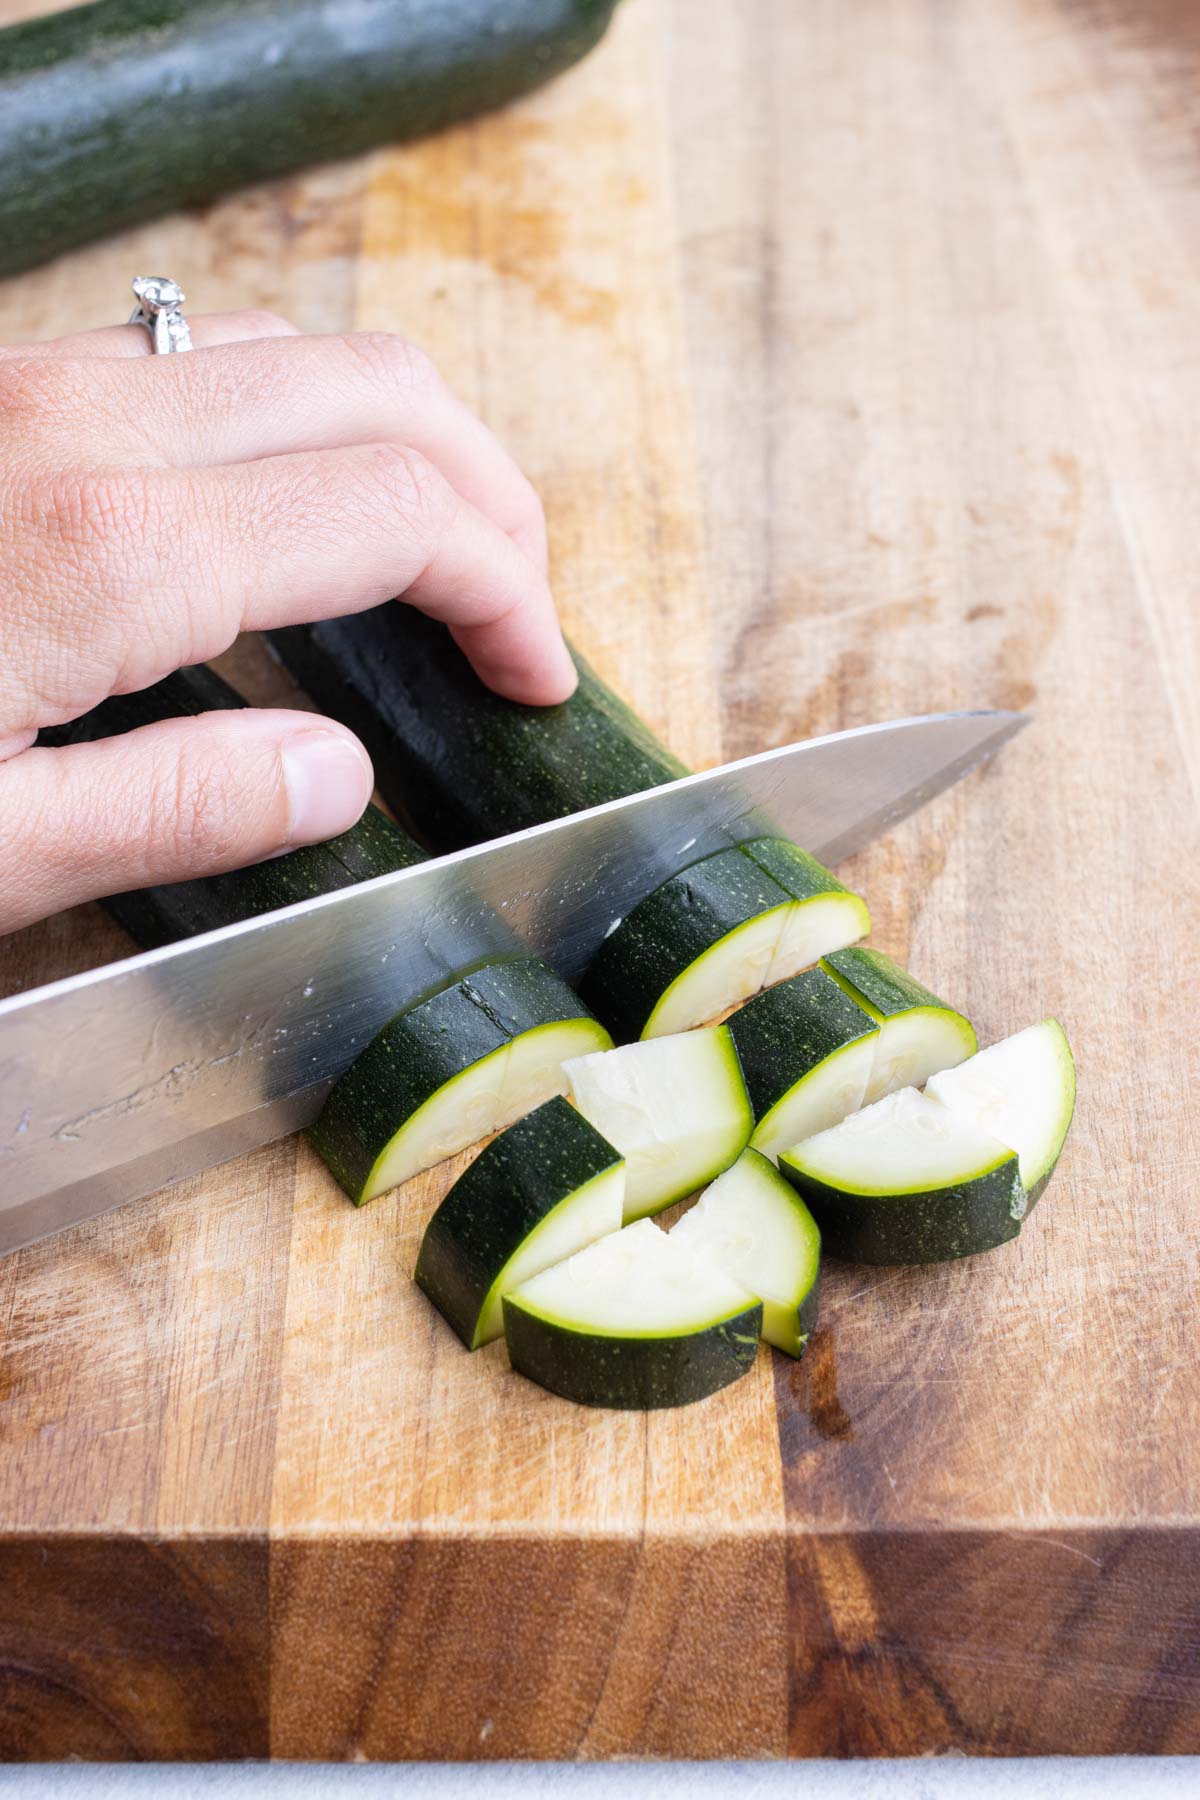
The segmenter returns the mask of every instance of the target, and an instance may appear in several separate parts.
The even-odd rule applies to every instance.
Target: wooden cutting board
[[[644,1417],[572,1408],[513,1376],[500,1346],[468,1357],[409,1281],[419,1235],[451,1168],[355,1214],[304,1144],[289,1140],[0,1263],[0,1750],[8,1757],[464,1758],[1179,1751],[1200,1750],[1200,1441],[1196,1061],[1200,617],[1196,549],[1200,167],[1193,125],[1200,15],[1165,1],[966,0],[734,8],[719,0],[629,0],[610,39],[584,67],[502,117],[145,229],[0,287],[0,339],[123,317],[131,274],[152,266],[182,278],[198,310],[266,304],[310,328],[407,330],[515,449],[547,499],[561,609],[583,648],[683,757],[703,764],[837,726],[964,704],[1031,707],[1036,724],[994,764],[846,867],[874,908],[876,941],[973,1016],[984,1040],[1056,1012],[1080,1058],[1080,1114],[1057,1180],[1020,1242],[969,1263],[908,1271],[829,1266],[820,1329],[802,1366],[763,1352],[750,1378],[698,1407]],[[0,977],[8,991],[123,953],[121,933],[86,908],[7,942]],[[250,644],[231,663],[256,699],[281,691]]]

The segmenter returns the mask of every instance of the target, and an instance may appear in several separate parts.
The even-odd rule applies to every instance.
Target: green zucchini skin
[[[349,1198],[359,1205],[380,1156],[402,1125],[451,1080],[525,1032],[558,1021],[591,1019],[589,1011],[560,977],[543,964],[532,959],[484,965],[402,1011],[383,1027],[333,1086],[317,1119],[308,1129],[309,1139]]]
[[[546,708],[521,706],[492,692],[480,681],[444,626],[409,607],[390,603],[352,617],[275,630],[268,636],[280,659],[324,711],[356,731],[373,758],[381,791],[394,811],[437,853],[453,851],[675,780],[689,772],[576,653],[579,687],[566,703]]]
[[[109,896],[101,903],[142,949],[155,948],[425,861],[425,852],[382,812],[370,805],[354,828],[324,843],[300,848],[283,856],[225,874]],[[140,692],[112,696],[80,719],[39,733],[39,743],[55,747],[96,741],[163,720],[244,706],[237,692],[203,664],[178,671]]]
[[[639,1037],[666,991],[696,960],[728,934],[758,916],[823,893],[848,893],[837,878],[797,847],[780,840],[758,840],[709,855],[670,878],[634,907],[602,943],[580,984],[580,992],[619,1042]]]
[[[821,967],[806,971],[756,995],[726,1020],[737,1051],[756,1119],[760,1121],[793,1085],[846,1045],[877,1033],[877,1027]]]
[[[902,1195],[872,1196],[829,1186],[796,1166],[784,1151],[778,1166],[807,1204],[820,1228],[823,1252],[853,1262],[878,1265],[912,1265],[952,1260],[994,1249],[1018,1236],[1028,1207],[1015,1155],[974,1179],[953,1186]]]
[[[946,1004],[886,954],[872,947],[857,945],[822,957],[822,965],[843,990],[877,1018],[889,1017],[919,1008],[953,1011]]]
[[[584,1186],[623,1163],[620,1154],[565,1100],[557,1096],[499,1134],[454,1183],[429,1222],[422,1243],[415,1272],[415,1280],[469,1349],[476,1347],[479,1320],[492,1287],[503,1268],[558,1205]]]
[[[615,0],[396,0],[94,0],[93,4],[7,27],[0,37],[0,274],[12,274],[80,244],[181,207],[202,205],[242,185],[424,134],[505,103],[539,85],[584,55],[604,34]]]
[[[627,1410],[653,1410],[683,1406],[708,1396],[747,1374],[756,1356],[762,1318],[761,1302],[691,1335],[659,1340],[573,1332],[524,1309],[513,1296],[505,1296],[503,1307],[506,1343],[513,1368],[550,1391],[578,1403]]]

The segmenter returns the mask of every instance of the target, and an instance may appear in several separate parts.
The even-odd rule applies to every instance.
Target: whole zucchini
[[[283,856],[228,873],[109,896],[101,903],[145,950],[252,917],[425,860],[424,852],[380,810],[370,805],[354,827],[327,842],[299,848]],[[165,719],[242,706],[246,703],[225,681],[203,665],[182,669],[142,691],[113,696],[76,721],[42,732],[38,741],[51,747],[99,740]]]
[[[432,131],[495,107],[539,85],[581,57],[603,35],[616,0],[95,0],[89,4],[0,30],[0,275],[20,271],[82,243],[181,207],[203,204],[245,184]]]

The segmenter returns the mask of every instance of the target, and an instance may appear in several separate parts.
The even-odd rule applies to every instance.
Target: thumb
[[[327,839],[351,827],[363,813],[374,783],[370,759],[354,735],[328,720],[306,712],[245,709],[163,721],[102,741],[56,748],[31,747],[0,766],[0,860],[6,874],[0,894],[0,934],[76,903],[106,894],[225,872],[263,859],[282,850]]]

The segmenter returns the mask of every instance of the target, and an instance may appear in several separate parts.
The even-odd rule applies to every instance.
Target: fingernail
[[[360,816],[373,784],[373,772],[367,755],[354,740],[331,731],[313,730],[297,732],[283,741],[281,753],[288,804],[288,842],[292,845],[320,842],[350,828]]]

